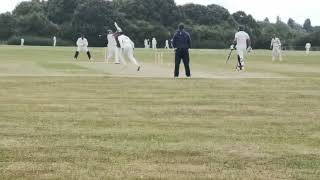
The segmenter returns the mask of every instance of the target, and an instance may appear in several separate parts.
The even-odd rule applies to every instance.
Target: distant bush
[[[295,45],[298,46],[302,46],[304,47],[307,42],[310,42],[314,48],[314,46],[320,46],[320,31],[316,32],[314,32],[310,34],[304,35],[306,36],[301,37],[295,41]]]
[[[53,41],[51,38],[47,38],[34,36],[26,36],[24,37],[23,37],[25,41],[24,45],[35,46],[51,46],[53,45]],[[20,45],[22,37],[14,36],[12,36],[12,37],[8,39],[7,44],[10,45]],[[57,39],[57,46],[72,46],[74,43],[72,41],[68,41],[59,39]]]

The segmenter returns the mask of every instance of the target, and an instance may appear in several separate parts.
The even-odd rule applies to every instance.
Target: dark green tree
[[[112,2],[103,0],[91,0],[89,1],[85,1],[77,6],[75,10],[74,15],[72,21],[72,25],[74,32],[73,40],[75,39],[79,33],[83,33],[90,39],[91,45],[103,45],[105,42],[99,39],[98,35],[106,32],[107,28],[113,28],[114,26],[115,11],[114,11]]]
[[[75,11],[78,5],[79,5],[83,2],[80,0],[48,0],[46,6],[46,12],[49,19],[53,22],[57,24],[70,23],[73,17]]]
[[[246,13],[242,11],[239,11],[233,14],[232,15],[235,21],[240,25],[244,26],[246,31],[248,32],[251,37],[251,40],[252,42],[254,46],[258,38],[261,34],[261,30],[259,25],[256,21],[251,15],[247,15]]]
[[[313,28],[311,24],[311,20],[310,19],[306,19],[304,23],[303,28],[308,32],[312,32],[313,30]]]
[[[3,13],[5,14],[0,14],[0,39],[5,40],[7,39],[11,36],[15,34],[16,20],[11,13]]]
[[[150,39],[156,36],[160,47],[164,46],[164,42],[172,37],[179,23],[185,23],[187,31],[189,31],[193,40],[193,48],[225,48],[229,46],[239,25],[243,25],[251,37],[255,48],[268,48],[272,34],[277,34],[281,39],[284,45],[293,45],[300,39],[307,37],[314,31],[319,31],[319,27],[312,27],[310,19],[307,19],[303,27],[290,18],[287,24],[283,23],[279,16],[276,23],[271,23],[267,17],[263,22],[258,22],[251,16],[242,11],[237,12],[231,15],[228,10],[218,5],[212,4],[207,6],[195,4],[189,4],[177,6],[174,0],[115,0],[111,1],[105,0],[33,0],[20,3],[11,14],[9,13],[0,15],[0,39],[7,40],[11,35],[12,39],[19,39],[19,35],[29,36],[30,40],[34,37],[36,39],[46,38],[50,40],[53,34],[65,40],[73,41],[77,38],[79,33],[83,33],[87,35],[91,46],[100,46],[104,45],[105,39],[99,39],[98,35],[106,33],[106,29],[111,29],[115,30],[114,25],[115,20],[123,29],[124,33],[134,40],[137,47],[141,47],[145,38]],[[312,37],[318,38],[314,34]]]

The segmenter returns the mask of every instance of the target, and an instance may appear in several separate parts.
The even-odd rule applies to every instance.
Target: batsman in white
[[[25,42],[24,38],[21,38],[20,42],[21,40],[20,45],[23,46],[24,46],[24,42]]]
[[[234,40],[233,45],[231,45],[231,49],[234,49],[236,46],[237,54],[238,54],[237,58],[238,60],[236,70],[239,71],[244,71],[245,69],[245,60],[244,55],[252,50],[251,45],[251,41],[249,35],[244,31],[244,27],[243,26],[239,26],[238,31],[235,35],[235,39]]]
[[[124,35],[122,30],[115,21],[115,24],[117,31],[115,34],[116,40],[118,40],[117,44],[118,43],[119,43],[118,46],[120,46],[121,51],[120,49],[119,57],[122,64],[127,65],[127,64],[124,57],[126,56],[131,62],[137,66],[137,71],[140,71],[141,67],[139,63],[137,61],[134,56],[134,50],[135,46],[132,40],[128,37]]]
[[[167,39],[165,42],[165,49],[170,49],[169,42]]]
[[[112,30],[108,30],[107,41],[108,39],[108,53],[107,62],[109,62],[113,57],[115,58],[115,62],[113,63],[117,64],[120,64],[119,57],[118,52],[119,54],[119,51],[117,47],[117,43],[114,35]]]
[[[53,38],[53,47],[56,47],[57,39],[55,35]]]
[[[152,49],[155,50],[157,49],[157,41],[155,37],[153,37],[152,42]]]
[[[278,58],[279,58],[280,61],[282,61],[281,46],[281,42],[279,38],[277,38],[275,34],[274,34],[272,38],[271,43],[270,49],[272,49],[272,61],[275,61],[277,57]]]
[[[90,52],[88,48],[88,41],[84,36],[82,33],[80,39],[79,37],[76,43],[77,47],[76,53],[75,54],[74,59],[77,60],[78,56],[81,51],[84,52],[86,52],[90,61],[93,60],[91,56]]]
[[[306,54],[309,55],[311,47],[311,43],[306,43],[306,47],[305,45],[306,50]]]

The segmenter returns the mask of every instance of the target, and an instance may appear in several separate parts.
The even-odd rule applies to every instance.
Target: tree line
[[[0,40],[11,44],[15,44],[19,43],[19,39],[23,37],[32,45],[46,45],[51,44],[51,39],[54,35],[58,37],[58,45],[72,45],[81,32],[85,34],[89,40],[90,46],[105,46],[105,40],[98,36],[104,33],[109,29],[114,30],[113,22],[118,22],[126,34],[133,39],[137,47],[143,47],[143,39],[157,38],[159,46],[164,46],[165,40],[170,39],[173,35],[179,23],[184,23],[193,40],[192,44],[193,48],[226,48],[231,44],[238,25],[243,25],[252,38],[254,48],[269,48],[272,34],[276,34],[282,39],[284,46],[304,46],[306,42],[311,42],[313,46],[320,46],[320,28],[312,26],[310,19],[307,19],[303,25],[298,24],[294,20],[290,18],[287,23],[283,22],[279,16],[276,23],[270,23],[267,17],[264,21],[257,21],[250,15],[242,11],[239,11],[232,14],[225,8],[215,4],[207,5],[207,6],[196,4],[177,5],[173,0],[115,0],[111,1],[101,0],[33,0],[22,2],[17,5],[15,9],[11,12],[0,14]]]

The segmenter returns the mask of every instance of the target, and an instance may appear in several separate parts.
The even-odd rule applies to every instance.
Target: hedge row
[[[35,46],[51,46],[53,45],[53,41],[51,38],[47,38],[34,36],[26,36],[22,38],[25,40],[24,45]],[[8,45],[20,45],[21,43],[21,38],[23,37],[14,36],[12,37],[10,37],[7,42]],[[61,39],[57,39],[57,46],[73,46],[75,42],[63,40]]]

